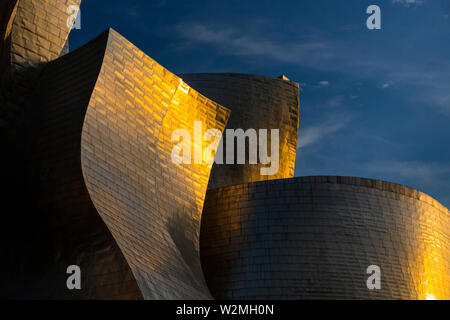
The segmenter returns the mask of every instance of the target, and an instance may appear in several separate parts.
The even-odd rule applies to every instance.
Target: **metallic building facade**
[[[27,144],[32,145],[28,176],[32,197],[32,212],[47,223],[35,225],[40,238],[33,245],[37,256],[23,261],[21,265],[29,264],[47,270],[41,278],[28,280],[28,287],[34,289],[18,291],[19,297],[31,298],[100,299],[138,299],[142,296],[127,261],[108,228],[99,215],[92,201],[83,176],[81,162],[81,142],[84,120],[90,105],[92,93],[98,86],[98,79],[103,65],[109,37],[108,31],[81,48],[65,56],[46,65],[30,102],[25,109],[31,119],[28,124],[30,138]],[[84,290],[67,290],[65,282],[67,278],[66,269],[70,265],[78,265],[83,273],[81,286]],[[26,277],[26,272],[21,271],[16,277]],[[42,290],[43,285],[49,286],[52,290]]]
[[[205,131],[210,128],[223,130],[228,119],[229,111],[197,93],[114,31],[110,29],[89,44],[49,64],[44,70],[32,102],[41,108],[33,112],[39,124],[33,131],[33,157],[31,173],[34,192],[34,206],[51,222],[49,226],[53,251],[39,260],[50,271],[47,278],[37,284],[52,283],[52,293],[44,289],[42,297],[36,289],[31,297],[56,298],[82,298],[211,299],[210,294],[203,277],[199,253],[199,234],[202,209],[211,166],[205,163],[186,166],[176,166],[171,159],[173,144],[171,138],[172,130],[182,128],[193,134],[194,121],[202,121]],[[66,289],[64,268],[71,264],[79,265],[83,271],[85,290],[71,292]]]
[[[297,178],[252,183],[220,188],[208,191],[204,212],[201,237],[202,262],[207,281],[215,298],[224,299],[450,299],[450,219],[449,210],[430,197],[414,189],[391,183],[360,178],[342,177],[303,177]],[[366,282],[370,275],[366,271],[371,264],[381,267],[381,290],[368,290]]]
[[[10,122],[23,113],[22,107],[34,88],[44,65],[60,56],[66,43],[70,30],[67,25],[70,14],[67,9],[71,5],[80,5],[81,0],[61,0],[57,1],[47,0],[3,0],[0,6],[0,32],[1,36],[0,53],[0,69],[1,75],[0,82],[2,103],[3,107],[0,111],[0,118],[6,122]]]
[[[261,129],[279,129],[279,165],[277,173],[269,175],[261,175],[261,169],[269,166],[259,162],[255,166],[247,161],[245,165],[233,164],[215,164],[213,169],[208,187],[209,189],[243,183],[286,178],[292,178],[294,174],[298,132],[299,114],[299,84],[289,80],[254,75],[231,73],[221,74],[181,74],[181,78],[202,94],[228,108],[232,111],[227,129],[253,129],[257,131]],[[267,145],[271,146],[271,136],[269,132]],[[225,151],[227,143],[225,134],[223,140]],[[248,154],[249,146],[247,140],[246,150]]]
[[[450,255],[448,210],[433,199],[416,190],[385,182],[356,178],[334,177],[293,178],[297,143],[299,112],[299,85],[287,79],[238,74],[194,74],[174,75],[113,30],[109,29],[84,46],[67,54],[69,6],[80,4],[81,0],[5,0],[0,3],[0,138],[5,156],[0,158],[0,193],[4,199],[3,231],[0,235],[1,265],[0,297],[11,299],[228,299],[272,298],[303,299],[402,299],[449,298]],[[183,128],[191,138],[196,136],[200,120],[202,124],[200,135],[208,129],[280,129],[279,171],[272,176],[262,176],[260,169],[268,165],[212,165],[204,161],[194,164],[176,164],[172,159],[175,142],[172,133]],[[374,264],[382,267],[382,291],[370,291],[365,287],[366,267]],[[66,269],[77,264],[82,270],[81,290],[68,290]],[[204,149],[210,141],[194,141],[192,149]]]
[[[171,134],[174,129],[185,129],[193,133],[194,121],[202,121],[205,131],[210,128],[223,130],[231,112],[199,94],[115,32],[109,30],[85,46],[59,59],[68,34],[66,2],[17,1],[2,12],[8,21],[9,42],[3,42],[8,79],[2,89],[2,109],[11,112],[22,110],[14,116],[19,119],[7,136],[15,142],[21,140],[22,149],[12,150],[11,154],[29,160],[24,163],[7,163],[20,171],[26,181],[21,187],[31,190],[32,200],[21,208],[29,215],[22,217],[31,224],[25,228],[28,232],[23,239],[2,248],[6,261],[1,267],[10,278],[1,284],[1,296],[10,298],[117,299],[211,299],[201,268],[198,242],[202,208],[211,166],[205,163],[178,167],[171,161],[172,146]],[[82,290],[69,291],[66,286],[66,268],[70,265],[79,265],[83,273]],[[53,31],[52,22],[61,28],[58,40],[48,33]],[[12,218],[6,221],[12,227],[24,222]],[[20,55],[24,63],[14,61]],[[27,35],[28,30],[35,30],[35,34]],[[18,35],[22,35],[27,40],[22,42]],[[13,135],[19,129],[20,135]]]
[[[113,235],[127,260],[144,297],[148,299],[207,299],[211,298],[202,274],[199,251],[199,235],[202,210],[211,167],[207,164],[176,165],[171,158],[174,143],[171,138],[173,130],[186,128],[194,138],[194,121],[202,121],[204,131],[214,128],[223,131],[229,116],[229,110],[207,99],[186,85],[176,76],[165,69],[111,29],[109,36],[102,67],[87,110],[83,126],[81,142],[81,164],[86,185],[93,203]],[[200,141],[203,150],[210,142]]]

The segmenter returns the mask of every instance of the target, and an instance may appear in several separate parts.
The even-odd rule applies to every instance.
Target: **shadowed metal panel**
[[[208,189],[249,182],[293,177],[294,173],[297,144],[299,112],[299,85],[291,81],[262,76],[230,73],[216,74],[183,74],[179,76],[195,89],[207,97],[232,110],[227,129],[269,129],[279,129],[279,169],[277,173],[272,175],[261,175],[260,168],[269,166],[260,163],[256,165],[247,164],[243,165],[226,165],[214,164]],[[269,132],[268,137],[268,146],[270,146],[271,137]],[[224,146],[228,142],[224,139]],[[248,153],[248,142],[246,148]]]
[[[2,72],[1,84],[4,108],[6,110],[0,110],[0,117],[8,121],[14,118],[17,114],[21,114],[21,108],[33,89],[45,63],[52,61],[60,56],[70,32],[67,22],[70,15],[67,11],[70,5],[80,6],[81,0],[23,0],[9,1],[0,7],[2,18],[2,51],[0,68]]]
[[[25,110],[28,118],[26,129],[31,140],[25,144],[34,146],[25,152],[30,165],[28,182],[31,193],[31,208],[22,211],[27,213],[25,230],[32,229],[28,232],[37,238],[29,241],[23,249],[18,262],[9,280],[13,289],[8,292],[2,290],[2,294],[8,294],[8,298],[79,299],[137,299],[142,297],[129,267],[111,234],[93,206],[83,179],[80,160],[80,146],[82,127],[86,110],[102,65],[107,42],[107,32],[80,49],[62,58],[49,63],[43,71],[36,91]],[[66,267],[74,264],[80,266],[82,273],[82,290],[68,290],[66,284]],[[31,273],[28,266],[33,266]]]
[[[28,87],[36,77],[37,72],[33,70],[43,63],[51,61],[59,57],[63,49],[71,29],[68,27],[67,22],[69,17],[68,8],[71,5],[79,6],[82,0],[63,0],[59,1],[45,0],[35,0],[31,1],[23,0],[18,0],[17,13],[11,28],[10,61],[13,74],[19,84]]]
[[[201,215],[211,167],[207,164],[177,165],[172,162],[171,156],[174,143],[170,138],[174,129],[185,129],[194,137],[194,121],[202,121],[204,131],[213,128],[223,131],[229,116],[229,111],[182,84],[181,79],[165,69],[117,33],[110,30],[104,63],[88,107],[83,127],[81,161],[87,188],[96,208],[112,233],[129,263],[145,299],[209,299],[211,296],[204,280],[199,254],[199,236]],[[206,147],[210,143],[202,142],[202,148]]]
[[[35,94],[28,107],[29,132],[34,138],[30,179],[33,192],[32,210],[39,218],[32,232],[44,235],[39,241],[33,242],[17,265],[25,266],[31,263],[36,272],[27,274],[23,268],[18,269],[17,275],[24,283],[19,287],[12,278],[3,288],[16,287],[16,293],[8,296],[19,298],[117,298],[126,299],[143,297],[149,299],[207,299],[211,297],[202,273],[199,252],[199,234],[201,214],[211,167],[205,163],[192,165],[177,165],[172,162],[171,156],[174,145],[170,137],[175,129],[185,129],[194,137],[194,121],[202,121],[204,131],[210,128],[224,130],[230,111],[202,96],[182,83],[180,79],[162,67],[113,30],[109,30],[89,44],[49,64],[44,70]],[[82,272],[82,291],[67,291],[65,269],[72,264],[80,265]],[[96,210],[108,225],[108,230]],[[202,141],[203,148],[210,144]]]
[[[11,194],[11,212],[4,220],[10,240],[2,248],[3,263],[1,272],[8,275],[7,279],[1,282],[0,295],[7,298],[38,299],[137,298],[141,296],[132,274],[120,250],[92,204],[83,180],[80,162],[80,150],[81,130],[85,112],[101,66],[106,45],[106,36],[103,35],[75,52],[46,66],[36,91],[29,103],[24,109],[27,121],[23,125],[22,132],[28,139],[20,140],[17,136],[15,141],[22,147],[21,160],[9,164],[8,168],[14,171],[13,178],[21,180]],[[66,284],[66,268],[74,263],[82,268],[82,290],[68,291]]]
[[[0,9],[0,31],[1,35],[0,56],[0,136],[3,129],[16,130],[13,123],[22,121],[24,117],[23,107],[35,87],[41,71],[47,62],[52,61],[60,56],[71,29],[66,25],[69,17],[68,9],[70,5],[80,6],[81,0],[62,0],[58,1],[46,0],[3,0]]]
[[[8,278],[1,282],[0,295],[5,298],[46,299],[113,299],[120,298],[137,299],[142,297],[129,267],[109,231],[92,204],[83,180],[80,162],[80,150],[81,130],[85,112],[102,63],[106,44],[106,36],[101,36],[73,54],[57,61],[70,30],[67,25],[68,5],[78,5],[81,0],[65,1],[22,0],[2,2],[2,69],[2,95],[6,100],[0,115],[12,129],[3,140],[8,157],[2,160],[12,173],[2,172],[3,188],[7,189],[6,202],[12,204],[10,213],[3,221],[8,230],[4,232],[10,240],[2,246],[2,272]],[[66,284],[66,268],[74,263],[82,268],[82,290],[68,291]],[[11,121],[19,109],[20,116],[17,122]],[[38,87],[34,91],[34,85],[39,77]]]
[[[202,261],[206,279],[215,298],[225,299],[450,299],[450,219],[449,210],[427,195],[407,187],[391,183],[360,178],[340,177],[303,177],[238,185],[208,191],[205,203],[201,234]],[[378,265],[381,269],[381,290],[368,290],[366,284],[368,277],[366,270],[369,265]]]
[[[17,4],[18,0],[3,0],[0,4],[0,67],[0,72],[2,79],[6,68],[8,68],[10,63],[9,59],[11,27],[16,15],[17,11]]]

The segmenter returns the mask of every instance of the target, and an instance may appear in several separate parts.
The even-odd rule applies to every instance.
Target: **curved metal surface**
[[[182,83],[179,78],[162,67],[113,30],[110,30],[103,65],[86,112],[81,141],[81,163],[87,188],[95,206],[119,245],[131,268],[145,299],[209,299],[211,296],[204,280],[199,254],[199,236],[201,215],[211,167],[207,164],[177,165],[172,162],[171,156],[174,143],[171,139],[174,129],[186,129],[194,138],[194,121],[201,121],[204,131],[213,128],[223,131],[229,116],[228,110],[202,96]],[[202,142],[202,148],[206,147],[210,143]]]
[[[232,73],[202,73],[198,74],[181,74],[180,77],[195,89],[207,97],[232,110],[232,114],[226,129],[253,129],[257,130],[262,129],[279,129],[279,165],[278,170],[275,174],[267,175],[261,175],[261,168],[268,167],[260,161],[256,165],[250,164],[241,165],[237,164],[229,165],[214,164],[208,189],[244,183],[293,177],[294,173],[297,144],[299,113],[299,85],[292,81],[262,76]],[[271,145],[271,136],[269,132],[267,146]],[[224,145],[226,150],[227,139],[224,135]],[[246,146],[248,152],[249,146],[247,141]]]
[[[0,84],[1,89],[0,106],[0,119],[8,123],[24,116],[23,106],[36,86],[41,71],[45,64],[58,58],[61,54],[71,30],[67,24],[69,16],[68,9],[71,5],[79,6],[82,0],[63,0],[59,1],[47,0],[3,0],[0,9],[1,27],[0,68],[1,73]]]
[[[2,273],[8,276],[0,285],[0,296],[5,298],[46,299],[209,299],[213,297],[226,299],[450,299],[450,221],[448,209],[419,191],[388,182],[351,177],[310,177],[276,180],[293,177],[297,142],[299,109],[299,85],[289,80],[242,74],[183,74],[182,78],[200,92],[195,91],[113,30],[109,30],[81,48],[59,59],[69,33],[67,6],[80,4],[81,0],[7,0],[0,4],[1,62],[0,128],[20,111],[23,116],[21,122],[13,125],[7,142],[13,146],[1,167],[10,168],[9,180],[1,192],[12,196],[11,202],[25,214],[7,213],[4,223],[10,229],[2,234]],[[202,133],[213,128],[223,132],[231,112],[221,104],[233,110],[227,129],[280,129],[279,171],[271,176],[261,176],[262,165],[213,165],[204,163],[184,165],[173,164],[171,156],[175,143],[171,138],[175,129],[185,129],[191,137],[196,136],[195,121],[202,121]],[[75,264],[82,269],[82,291],[69,291],[66,286],[66,267]],[[366,270],[369,265],[380,265],[382,272],[382,290],[368,291]],[[209,143],[202,140],[195,146],[204,149]],[[200,262],[200,245],[207,283]],[[26,194],[31,194],[29,201],[22,201]]]
[[[303,177],[238,185],[208,191],[205,203],[201,234],[201,250],[206,279],[215,298],[222,299],[450,299],[450,217],[449,210],[430,197],[416,190],[396,184],[368,179],[344,177]],[[366,271],[371,264],[381,267],[381,290],[369,290],[365,284],[370,275]]]
[[[102,63],[106,45],[105,36],[101,36],[63,59],[56,60],[70,31],[67,25],[67,5],[78,5],[81,1],[60,1],[25,0],[21,1],[2,1],[0,8],[2,16],[2,80],[0,120],[4,120],[9,129],[2,139],[6,156],[1,161],[9,170],[2,173],[2,193],[10,210],[3,221],[8,230],[1,235],[7,239],[2,246],[2,274],[8,275],[0,285],[0,297],[13,299],[138,299],[142,296],[129,267],[114,239],[92,204],[83,180],[80,163],[80,150],[81,130],[85,112]],[[82,272],[82,290],[68,290],[66,268],[72,264],[80,265]]]
[[[10,62],[12,72],[17,79],[18,83],[25,86],[36,78],[36,72],[24,74],[25,70],[34,70],[45,62],[53,61],[60,56],[71,30],[67,24],[69,16],[68,9],[71,5],[79,6],[82,0],[64,0],[60,1],[44,0],[35,0],[31,1],[23,0],[17,0],[16,14],[10,30]]]
[[[25,109],[27,116],[30,120],[27,127],[31,141],[26,141],[26,145],[34,146],[25,152],[30,167],[26,178],[30,196],[29,207],[20,210],[27,214],[28,227],[24,227],[23,248],[20,248],[21,255],[17,258],[15,270],[9,274],[8,282],[12,283],[9,297],[40,299],[136,299],[143,298],[129,267],[114,239],[93,205],[83,179],[80,161],[82,127],[86,111],[102,65],[108,37],[108,33],[104,33],[80,49],[48,64],[44,69],[35,92]],[[70,265],[78,265],[82,272],[82,290],[68,290],[66,284],[66,268]],[[16,240],[11,246],[18,248],[21,241]],[[33,266],[33,272],[29,271],[27,266]]]

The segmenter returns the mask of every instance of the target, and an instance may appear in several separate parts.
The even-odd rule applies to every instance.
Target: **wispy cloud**
[[[133,5],[128,8],[126,12],[129,17],[132,18],[140,18],[142,13],[142,8],[139,8],[141,7],[137,5]]]
[[[438,107],[439,107],[443,114],[448,115],[450,118],[450,85],[449,87],[449,93],[440,93],[436,94],[433,98],[433,100]]]
[[[344,103],[345,99],[345,96],[343,95],[336,95],[329,98],[314,104],[313,106],[317,108],[335,108],[340,106]]]
[[[381,162],[368,164],[366,170],[373,175],[381,177],[392,177],[397,181],[406,183],[413,187],[421,186],[426,186],[431,190],[437,187],[446,189],[448,186],[445,176],[450,174],[450,166],[436,163],[432,163],[417,161],[389,161],[387,162]]]
[[[424,0],[392,0],[392,3],[397,4],[401,4],[405,6],[405,7],[409,7],[413,5],[422,5],[424,2]]]
[[[390,70],[385,61],[375,61],[367,56],[366,52],[337,39],[332,40],[330,36],[315,33],[307,34],[292,34],[290,39],[281,39],[280,34],[262,34],[258,31],[253,32],[225,25],[190,23],[183,23],[175,26],[175,30],[182,41],[175,46],[179,49],[197,49],[199,45],[212,47],[221,55],[247,57],[263,57],[266,63],[287,63],[303,67],[311,68],[326,72],[344,70],[350,73],[354,70],[358,70],[358,74],[371,74],[375,71],[380,72],[384,68]],[[328,81],[323,81],[323,85],[329,84]]]
[[[330,107],[337,107],[341,105],[344,102],[345,98],[343,95],[337,95],[332,97],[327,101],[325,106]]]
[[[327,137],[332,134],[342,130],[347,127],[351,120],[351,116],[343,115],[331,115],[326,119],[322,122],[316,125],[306,127],[300,132],[300,136],[298,140],[298,148],[303,148],[318,144]]]
[[[378,81],[383,78],[381,89],[386,89],[395,85],[396,89],[408,89],[411,93],[411,99],[416,103],[420,101],[428,106],[445,115],[450,116],[450,104],[448,104],[448,92],[450,92],[450,63],[443,58],[430,56],[429,61],[424,61],[413,56],[408,59],[400,60],[392,55],[387,55],[383,46],[375,47],[371,54],[367,54],[366,48],[352,45],[345,40],[339,41],[329,35],[312,33],[306,36],[300,34],[292,34],[288,40],[282,39],[281,35],[274,33],[263,34],[256,30],[239,29],[225,25],[212,25],[193,23],[183,23],[176,26],[176,31],[182,41],[176,47],[180,49],[196,49],[200,46],[209,46],[215,49],[220,55],[253,58],[262,57],[265,64],[287,63],[324,72],[341,72]],[[400,42],[389,43],[393,51],[403,49]],[[330,85],[330,81],[324,80],[317,83],[316,88],[324,88]],[[420,2],[408,0],[401,3],[412,5]],[[413,64],[415,69],[410,69]]]
[[[406,71],[396,71],[387,73],[386,77],[389,79],[389,83],[414,88],[420,88],[420,90],[415,90],[413,94],[410,95],[409,100],[412,104],[418,102],[428,106],[431,106],[440,113],[449,117],[450,117],[450,75],[447,70],[450,70],[450,64],[442,63],[437,68],[428,68],[428,70]]]
[[[178,34],[186,41],[185,46],[195,46],[201,44],[215,46],[219,52],[226,55],[245,56],[263,56],[273,59],[277,61],[289,63],[316,64],[333,56],[333,54],[328,43],[319,40],[315,41],[308,40],[304,41],[299,40],[298,43],[289,43],[280,42],[267,38],[262,38],[257,35],[245,35],[241,30],[231,27],[217,28],[213,28],[200,24],[184,24],[177,27]]]

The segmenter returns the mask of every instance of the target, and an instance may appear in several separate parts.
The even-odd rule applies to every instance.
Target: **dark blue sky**
[[[154,59],[174,73],[201,72],[235,72],[277,76],[284,74],[302,85],[300,131],[296,170],[296,175],[346,175],[381,179],[408,185],[431,195],[448,207],[450,200],[450,0],[347,0],[237,1],[93,0],[83,0],[81,30],[73,30],[70,38],[72,50],[85,43],[109,27],[114,28]],[[381,7],[382,29],[370,31],[366,27],[366,8],[373,3]]]

